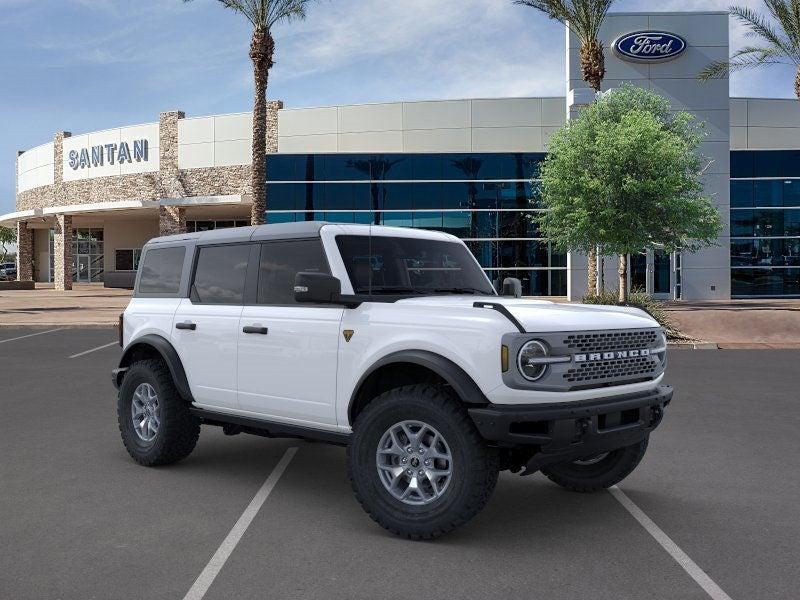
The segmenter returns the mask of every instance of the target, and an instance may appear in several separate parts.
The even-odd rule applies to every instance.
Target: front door
[[[238,328],[238,401],[241,409],[270,419],[302,425],[336,426],[336,380],[340,327],[344,309],[336,306],[297,305],[294,300],[294,280],[297,272],[329,272],[320,238],[303,240],[270,241],[262,244],[260,254],[256,304],[244,306]]]
[[[77,258],[77,271],[76,280],[79,282],[90,282],[90,257],[87,255],[79,255]]]
[[[672,256],[662,249],[656,248],[629,255],[629,267],[628,271],[629,291],[645,292],[656,299],[670,299],[672,295]]]
[[[667,299],[671,297],[671,259],[670,254],[661,249],[653,249],[652,290],[653,297],[663,299]]]
[[[641,252],[630,255],[630,276],[629,291],[634,292],[644,292],[647,288],[647,252]]]

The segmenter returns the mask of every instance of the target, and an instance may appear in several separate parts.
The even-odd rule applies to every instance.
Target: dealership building
[[[525,295],[582,297],[586,290],[586,257],[574,253],[560,254],[542,239],[532,215],[538,210],[538,165],[545,158],[549,136],[595,97],[580,78],[577,40],[567,31],[565,93],[562,97],[476,99],[403,102],[290,109],[277,101],[269,102],[267,144],[267,223],[318,220],[427,228],[450,232],[465,241],[492,279],[521,278]],[[692,300],[800,296],[800,104],[795,100],[729,97],[728,79],[699,82],[695,75],[711,61],[729,57],[729,26],[726,12],[610,13],[600,35],[606,46],[605,90],[629,81],[667,97],[674,110],[687,110],[706,123],[707,134],[700,149],[710,162],[703,176],[705,191],[721,213],[723,228],[716,245],[694,253],[666,253],[654,247],[630,257],[630,283],[658,297]],[[161,113],[157,122],[75,135],[65,132],[17,156],[16,212],[0,215],[0,225],[18,228],[18,279],[54,283],[56,289],[69,289],[74,281],[130,286],[143,244],[156,235],[248,224],[251,203],[250,176],[252,122],[250,113],[192,117],[174,111]],[[616,285],[616,260],[606,260],[606,280]]]

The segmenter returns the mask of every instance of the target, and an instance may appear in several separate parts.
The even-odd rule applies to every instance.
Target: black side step
[[[191,407],[190,412],[195,416],[202,419],[204,424],[222,426],[229,424],[240,426],[243,432],[274,438],[295,438],[319,441],[332,444],[345,446],[349,444],[350,434],[329,431],[241,416],[222,413],[201,408]]]
[[[473,308],[489,308],[497,311],[503,315],[517,328],[520,333],[527,333],[522,325],[504,305],[500,303],[488,302],[479,302],[477,301],[473,303]]]

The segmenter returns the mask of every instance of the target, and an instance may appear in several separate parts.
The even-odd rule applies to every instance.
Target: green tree
[[[668,101],[652,92],[628,84],[605,93],[574,120],[567,123],[550,138],[548,154],[541,168],[542,206],[548,210],[535,216],[545,236],[560,250],[585,252],[599,244],[608,254],[619,255],[619,301],[627,302],[627,255],[658,245],[668,252],[677,251],[694,252],[704,246],[714,244],[721,227],[719,214],[708,198],[704,197],[701,177],[707,162],[697,153],[704,132],[689,113],[671,113]]]
[[[790,64],[796,68],[795,83],[795,95],[800,100],[800,0],[764,0],[770,17],[768,18],[747,7],[734,6],[729,9],[731,14],[744,24],[747,30],[747,36],[758,39],[758,45],[748,45],[734,52],[728,61],[713,61],[698,75],[701,80],[723,77],[729,72],[775,64]]]
[[[266,133],[267,129],[266,110],[266,99],[269,71],[274,64],[275,43],[272,33],[272,27],[281,22],[305,18],[307,5],[314,0],[217,0],[226,8],[234,10],[246,18],[253,27],[249,55],[253,64],[255,93],[253,113],[253,126],[251,184],[253,200],[251,208],[251,224],[261,224],[265,223],[266,199]]]
[[[2,249],[2,258],[0,258],[0,262],[4,262],[7,260],[8,252],[8,246],[16,242],[16,232],[14,228],[0,227],[0,249]]]
[[[532,7],[544,13],[549,17],[565,25],[580,40],[580,66],[582,78],[595,92],[600,92],[603,78],[605,74],[603,44],[599,39],[599,32],[603,22],[614,0],[513,0],[515,4]],[[588,262],[588,293],[595,293],[598,279],[597,266],[597,247],[590,247],[586,249]]]

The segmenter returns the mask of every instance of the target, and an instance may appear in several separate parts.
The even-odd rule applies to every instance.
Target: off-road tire
[[[165,465],[179,461],[188,456],[194,448],[199,437],[200,421],[190,413],[188,402],[181,397],[175,386],[167,366],[161,359],[149,359],[133,363],[125,374],[118,396],[117,411],[119,429],[126,449],[132,458],[138,463],[145,466]],[[146,443],[135,432],[131,417],[131,403],[134,392],[141,383],[149,383],[157,393],[161,420],[158,432],[152,441]]]
[[[348,462],[348,476],[356,498],[372,519],[389,531],[400,536],[415,540],[436,538],[466,523],[485,506],[496,484],[499,471],[499,463],[497,451],[487,446],[459,401],[451,392],[442,386],[419,384],[400,387],[383,393],[370,402],[358,416],[354,424],[354,432],[347,452]],[[379,479],[376,463],[376,453],[380,439],[390,427],[404,420],[420,420],[436,428],[448,442],[452,456],[452,479],[441,497],[426,505],[412,506],[405,504],[390,494]]]
[[[648,445],[649,437],[645,437],[641,442],[609,452],[607,456],[596,464],[582,465],[571,462],[546,466],[541,468],[543,474],[555,483],[571,491],[586,493],[596,492],[610,487],[618,483],[628,476],[638,465],[643,458]]]

